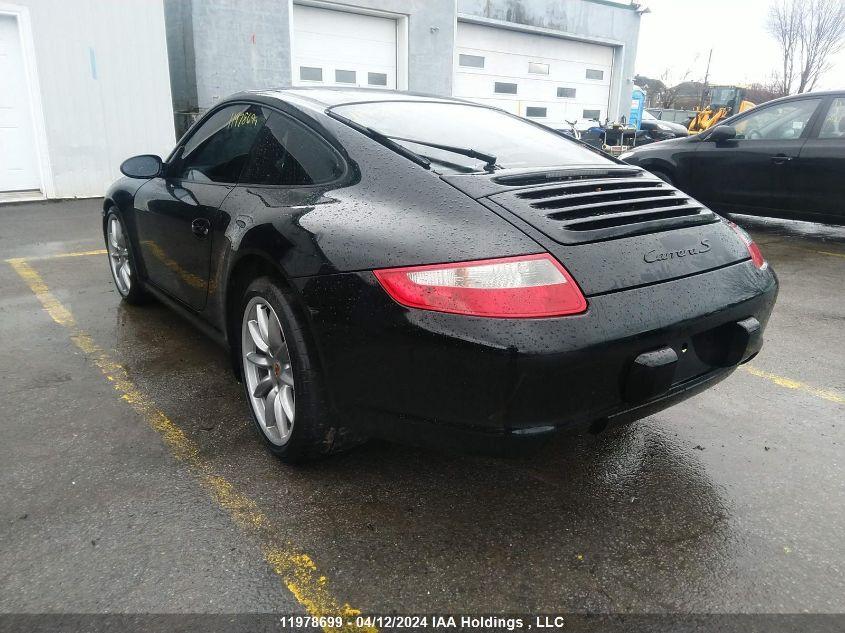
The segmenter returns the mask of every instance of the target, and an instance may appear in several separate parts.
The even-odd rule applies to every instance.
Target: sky
[[[669,69],[670,86],[682,80],[689,70],[688,80],[703,80],[709,52],[713,48],[710,76],[711,83],[726,84],[747,84],[765,81],[780,64],[777,44],[764,29],[770,0],[637,0],[651,11],[642,16],[636,63],[636,73],[658,78]],[[820,81],[815,89],[845,89],[845,50],[833,60],[834,66]]]

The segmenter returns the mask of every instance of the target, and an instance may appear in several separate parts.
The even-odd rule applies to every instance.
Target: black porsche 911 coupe
[[[640,418],[711,386],[757,353],[778,289],[776,276],[746,233],[660,179],[504,111],[454,99],[369,90],[289,89],[237,94],[212,108],[185,134],[167,160],[148,155],[129,159],[104,200],[103,227],[114,281],[125,302],[140,303],[152,295],[188,318],[229,349],[256,426],[271,451],[288,461],[333,452],[373,435],[425,444],[487,450],[544,437],[562,427],[605,425]]]

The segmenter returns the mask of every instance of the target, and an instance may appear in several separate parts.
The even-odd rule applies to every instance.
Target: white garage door
[[[293,45],[293,84],[301,85],[357,86],[395,89],[397,84],[397,23],[394,19],[300,5],[293,5],[294,40]]]
[[[26,76],[16,17],[0,15],[0,191],[18,191],[39,189],[40,183],[36,155],[34,134]]]
[[[607,116],[613,55],[612,47],[481,25],[458,22],[454,96],[493,105],[557,128],[567,128],[566,120],[579,121],[579,127],[586,127],[587,120],[595,118],[603,120]]]

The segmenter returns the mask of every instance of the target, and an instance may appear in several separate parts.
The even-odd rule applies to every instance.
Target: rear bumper
[[[512,429],[494,429],[441,424],[434,421],[380,411],[370,411],[367,426],[368,431],[382,438],[404,443],[441,449],[451,449],[466,453],[511,455],[523,449],[531,450],[554,434],[565,431],[591,432],[594,425],[603,430],[628,423],[651,415],[690,398],[715,385],[733,373],[735,367],[717,370],[675,386],[665,394],[645,403],[627,408],[606,417],[586,418],[552,426],[547,425]]]
[[[769,267],[760,272],[748,261],[682,279],[590,297],[586,314],[562,318],[523,320],[482,319],[402,308],[389,299],[370,273],[354,273],[299,280],[299,289],[310,310],[312,327],[336,412],[371,433],[424,443],[427,435],[440,438],[446,426],[457,436],[497,438],[530,438],[561,428],[583,425],[599,419],[622,420],[645,416],[694,394],[725,377],[735,366],[756,354],[777,294],[777,279]],[[669,348],[677,357],[667,382],[664,370],[660,389],[631,388],[633,368],[640,355]],[[738,354],[734,324],[752,319],[760,326]]]

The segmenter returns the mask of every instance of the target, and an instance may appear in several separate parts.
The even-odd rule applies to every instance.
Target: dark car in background
[[[663,121],[658,119],[646,110],[642,113],[642,119],[640,123],[640,129],[643,134],[637,136],[637,145],[677,138],[683,138],[689,136],[689,130],[683,125],[669,121]]]
[[[697,114],[697,110],[683,109],[648,108],[645,111],[661,121],[680,124],[686,127]]]
[[[845,91],[810,93],[778,99],[732,117],[717,126],[697,135],[638,148],[621,156],[627,163],[645,168],[716,210],[841,224],[845,223]]]
[[[166,161],[154,156],[135,157],[122,164],[123,178],[108,191],[103,208],[103,229],[116,289],[129,304],[155,296],[228,348],[256,426],[271,452],[290,461],[343,449],[369,435],[474,449],[545,437],[559,428],[639,419],[711,386],[757,353],[778,290],[776,277],[746,233],[650,173],[602,155],[547,128],[496,109],[457,100],[377,90],[290,89],[239,94],[216,105],[186,133]],[[202,384],[183,386],[202,397]]]

